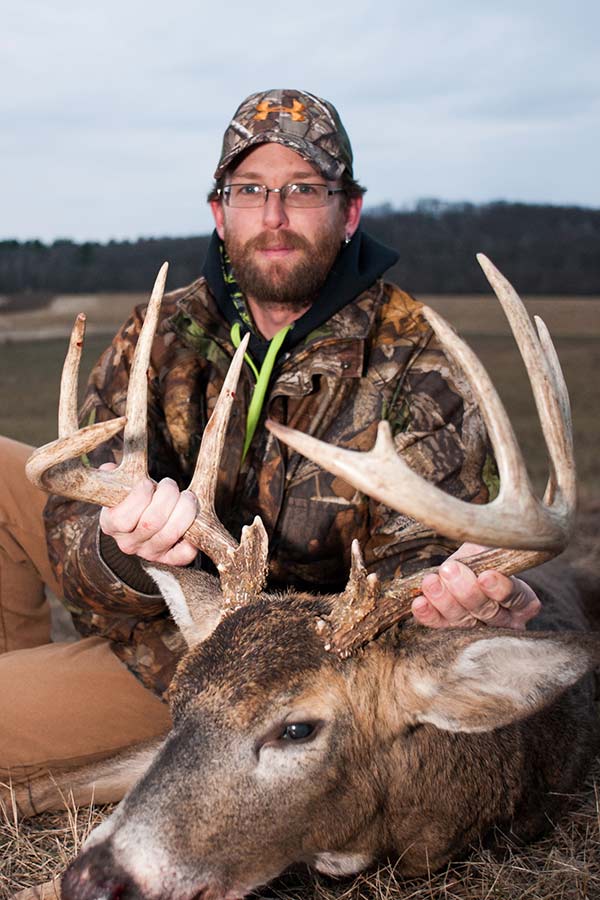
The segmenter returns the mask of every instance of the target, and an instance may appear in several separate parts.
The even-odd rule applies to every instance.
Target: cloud
[[[202,232],[211,227],[204,200],[226,125],[238,102],[249,92],[274,86],[298,86],[331,99],[338,106],[353,141],[359,177],[369,186],[368,202],[402,204],[424,195],[477,201],[498,198],[600,205],[596,158],[600,127],[596,37],[600,23],[600,5],[590,0],[532,2],[507,0],[500,7],[467,0],[426,0],[418,5],[402,0],[352,10],[345,1],[274,5],[258,0],[250,10],[244,1],[206,5],[194,0],[173,0],[166,6],[153,0],[105,0],[101,5],[76,4],[69,0],[22,0],[5,11],[0,46],[9,73],[0,99],[3,203],[0,237],[99,239]]]

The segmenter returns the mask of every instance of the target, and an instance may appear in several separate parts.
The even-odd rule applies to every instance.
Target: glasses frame
[[[289,189],[304,186],[309,186],[323,188],[327,188],[327,197],[325,202],[317,204],[313,206],[295,206],[292,204],[290,208],[305,209],[323,208],[329,204],[329,198],[335,194],[340,193],[345,193],[345,188],[330,188],[326,185],[320,183],[306,182],[301,181],[288,183],[278,188],[270,188],[265,185],[261,185],[251,182],[234,182],[217,189],[217,195],[224,200],[224,204],[231,208],[244,209],[261,208],[265,206],[268,200],[269,194],[279,194],[282,204],[286,204],[290,193]],[[230,201],[231,187],[253,186],[261,188],[264,193],[255,195],[263,198],[263,202],[255,205],[241,206],[231,206]]]

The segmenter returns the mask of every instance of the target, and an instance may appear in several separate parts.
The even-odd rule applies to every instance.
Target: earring
[[[352,236],[353,235],[347,234],[346,233],[344,240],[344,244],[347,245],[350,243]]]

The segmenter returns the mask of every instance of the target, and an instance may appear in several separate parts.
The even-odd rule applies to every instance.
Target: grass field
[[[514,847],[505,837],[500,855],[475,848],[462,860],[427,879],[404,881],[397,877],[392,866],[385,866],[355,879],[338,881],[307,874],[290,874],[258,895],[266,897],[335,900],[514,900],[600,900],[600,764],[579,797],[573,798],[573,811],[562,819],[547,838],[527,848]],[[600,426],[599,421],[600,299],[547,299],[530,301],[529,309],[545,319],[552,330],[571,394],[582,512],[581,527],[569,555],[597,566],[600,559],[598,528],[600,521]],[[465,334],[490,371],[510,412],[534,482],[541,490],[547,475],[545,451],[523,369],[504,322],[490,298],[425,298]],[[66,339],[1,341],[2,329],[7,336],[6,319],[0,315],[0,432],[35,445],[56,437],[56,400]],[[46,814],[23,823],[10,810],[0,822],[0,899],[7,900],[17,889],[52,878],[75,852],[86,830],[104,814],[82,810],[64,814]],[[84,353],[83,369],[87,372],[107,342],[107,335],[90,335]],[[57,323],[37,320],[38,335]],[[104,308],[103,330],[116,327]],[[121,297],[117,322],[129,304]],[[12,334],[19,330],[13,320]]]
[[[536,298],[527,302],[531,312],[542,316],[551,329],[571,394],[576,452],[580,485],[585,494],[600,491],[600,461],[597,449],[600,443],[600,380],[596,374],[600,369],[600,299],[554,298]],[[546,477],[545,452],[525,372],[497,303],[487,297],[428,297],[422,298],[447,317],[469,341],[492,375],[511,416],[535,483],[541,487]],[[65,336],[42,340],[16,340],[0,343],[0,433],[31,444],[43,443],[56,437],[56,413],[60,372],[67,342]],[[139,296],[121,296],[102,306],[101,334],[90,334],[86,340],[82,365],[82,382],[119,323]],[[71,298],[68,317],[64,316],[65,301],[42,321],[37,319],[37,334],[58,328],[66,335],[77,309],[85,305],[86,297]],[[43,315],[40,310],[11,317],[9,329],[5,316],[0,315],[0,335],[24,335],[24,317]],[[90,326],[94,326],[94,312],[88,303]]]

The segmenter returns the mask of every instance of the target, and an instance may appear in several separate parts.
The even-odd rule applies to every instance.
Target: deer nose
[[[61,881],[61,900],[142,900],[143,896],[135,882],[115,861],[109,841],[91,847],[80,855],[66,870]]]

